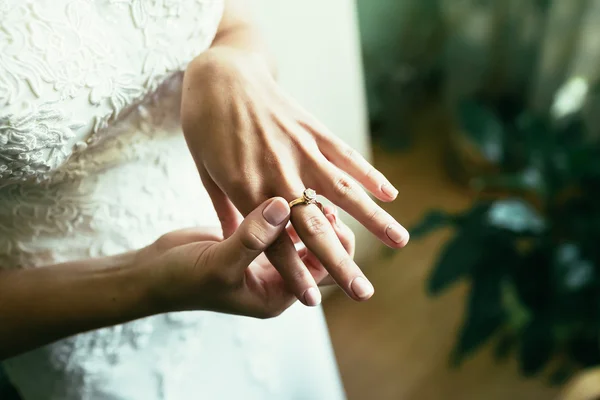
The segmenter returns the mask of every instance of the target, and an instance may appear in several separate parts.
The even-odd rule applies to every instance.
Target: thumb
[[[220,260],[223,260],[224,265],[229,265],[236,266],[242,269],[247,268],[250,263],[270,246],[284,230],[290,215],[290,208],[287,202],[282,198],[276,197],[266,201],[259,206],[247,216],[233,235],[224,241],[218,244],[217,252]]]

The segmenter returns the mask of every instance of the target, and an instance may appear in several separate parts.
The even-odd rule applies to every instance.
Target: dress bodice
[[[223,0],[0,0],[0,268],[35,268],[67,261],[78,260],[111,255],[144,247],[166,232],[192,226],[220,226],[182,134],[179,119],[182,72],[188,62],[211,44],[222,12]],[[343,399],[343,395],[321,310],[297,305],[279,318],[267,321],[205,312],[170,313],[73,336],[2,362],[4,369],[25,400],[102,400],[275,399]]]
[[[193,219],[182,210],[186,199],[201,198],[201,186],[190,190],[186,180],[196,173],[186,151],[178,121],[182,72],[188,62],[207,48],[213,39],[223,10],[223,0],[0,0],[0,268],[29,267],[110,254],[144,246],[160,233],[178,226],[173,220],[187,220],[189,224],[212,221],[208,213]],[[180,194],[182,184],[186,189],[186,196]],[[180,203],[168,202],[177,197]]]
[[[157,89],[164,80],[183,69],[190,60],[209,46],[214,36],[223,8],[223,0],[1,0],[0,5],[0,187],[15,182],[46,180],[71,157],[85,151],[110,133],[110,126]]]

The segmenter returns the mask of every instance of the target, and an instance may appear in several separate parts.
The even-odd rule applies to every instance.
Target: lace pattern
[[[148,94],[154,92],[165,78],[182,69],[196,55],[208,47],[215,33],[223,5],[221,0],[96,0],[26,1],[4,0],[0,6],[0,186],[29,180],[44,181],[72,155],[82,151],[103,137],[96,134],[106,129]],[[179,29],[183,25],[192,29]],[[70,110],[69,116],[62,110]]]
[[[180,129],[179,116],[182,70],[193,57],[210,46],[223,8],[223,0],[0,0],[0,268],[34,268],[61,262],[116,254],[145,246],[167,231],[193,226],[220,225],[208,196],[204,190]],[[324,398],[335,400],[343,398],[320,311],[297,308],[287,321],[262,321],[219,314],[196,312],[161,315],[74,336],[3,362],[7,374],[26,400],[142,400],[223,398],[223,391],[236,394],[227,398]],[[298,371],[309,374],[318,365],[319,373],[300,380]],[[284,364],[297,366],[295,373],[279,368]],[[319,332],[307,341],[307,326]],[[233,377],[235,385],[230,385],[221,376]],[[323,380],[317,384],[303,384],[317,378]]]

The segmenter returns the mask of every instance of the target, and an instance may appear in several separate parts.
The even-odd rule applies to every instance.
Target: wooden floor
[[[554,399],[557,391],[539,381],[520,378],[514,363],[495,364],[488,348],[481,352],[458,369],[449,369],[447,361],[462,317],[465,286],[460,286],[438,298],[428,298],[424,291],[424,281],[448,232],[439,232],[425,239],[411,241],[407,247],[386,258],[382,256],[381,249],[373,249],[370,260],[362,266],[376,288],[375,296],[369,302],[357,304],[340,292],[335,292],[325,300],[324,304],[333,343],[348,397],[351,400],[520,400]],[[421,118],[415,128],[416,132],[429,132],[409,152],[393,154],[375,148],[375,164],[400,190],[398,200],[384,207],[407,227],[415,224],[427,209],[435,207],[456,210],[467,207],[472,198],[465,190],[448,179],[441,161],[439,144],[434,133],[447,128],[443,118]]]

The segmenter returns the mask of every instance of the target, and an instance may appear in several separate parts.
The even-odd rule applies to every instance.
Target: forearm
[[[140,267],[133,265],[134,253],[127,253],[122,255],[56,265],[32,269],[0,271],[0,359],[4,359],[71,335],[129,321],[154,314],[159,311],[153,302],[151,289],[153,276]]]
[[[222,47],[231,48],[251,52],[259,55],[269,66],[271,72],[275,77],[276,73],[276,68],[275,63],[255,22],[251,17],[252,12],[250,0],[227,0],[223,17],[214,40],[211,46],[211,49]]]

